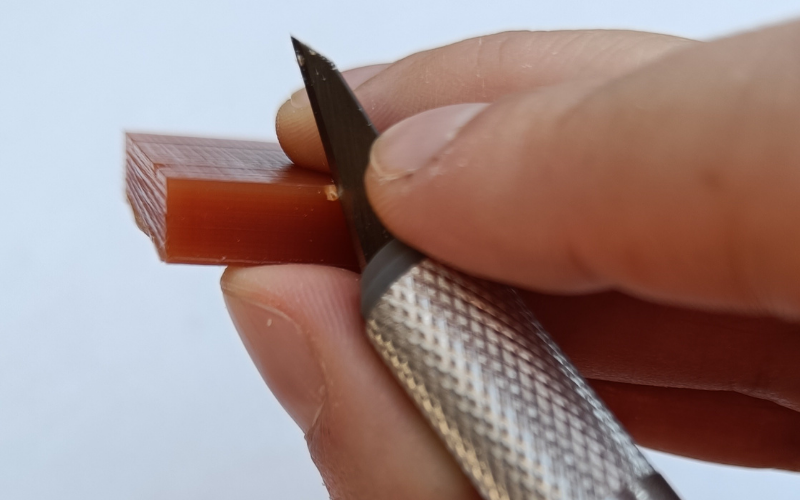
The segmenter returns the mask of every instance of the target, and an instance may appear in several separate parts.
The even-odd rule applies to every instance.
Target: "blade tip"
[[[296,36],[290,35],[290,38],[292,42],[293,48],[294,46],[295,51],[300,51],[306,48],[305,44],[304,44],[295,37]]]
[[[290,35],[290,36],[298,63],[301,67],[305,67],[305,54],[308,52],[309,48],[295,37]]]
[[[329,60],[307,45],[300,41],[294,36],[290,35],[297,58],[298,63],[301,67],[305,67],[307,61],[311,59],[315,60],[319,62],[323,62],[333,69],[336,69],[335,65]]]

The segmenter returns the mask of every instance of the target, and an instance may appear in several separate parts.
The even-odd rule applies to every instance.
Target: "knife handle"
[[[663,478],[655,472],[630,437],[536,320],[514,289],[465,275],[424,256],[399,242],[392,242],[374,258],[364,273],[362,306],[369,338],[383,360],[450,451],[485,500],[680,500]]]

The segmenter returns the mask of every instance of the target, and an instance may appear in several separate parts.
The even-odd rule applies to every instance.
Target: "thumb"
[[[474,104],[450,106],[421,113],[395,125],[376,141],[366,179],[369,197],[378,215],[397,237],[436,258],[474,274],[544,291],[576,293],[613,287],[651,299],[701,307],[734,308],[800,318],[800,233],[797,229],[800,218],[800,147],[795,134],[800,128],[800,95],[796,91],[800,49],[800,22],[691,47],[610,82],[567,84],[509,96],[489,105]]]
[[[249,268],[228,268],[221,281],[228,309],[250,355],[274,395],[304,432],[312,458],[318,467],[332,498],[339,500],[364,500],[368,499],[469,500],[479,497],[437,437],[369,344],[358,308],[359,284],[357,275],[344,270],[312,265],[286,265]]]

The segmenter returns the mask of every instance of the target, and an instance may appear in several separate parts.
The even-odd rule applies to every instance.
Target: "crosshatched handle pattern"
[[[367,330],[372,343],[486,500],[603,500],[619,494],[654,471],[628,435],[539,324],[513,289],[466,276],[426,258],[394,283],[367,317]]]

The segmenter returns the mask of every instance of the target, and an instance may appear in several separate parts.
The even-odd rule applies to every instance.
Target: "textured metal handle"
[[[471,278],[427,258],[409,269],[390,286],[367,315],[367,331],[372,343],[486,500],[538,500],[675,499],[679,498],[654,471],[632,440],[542,328],[512,288]]]

